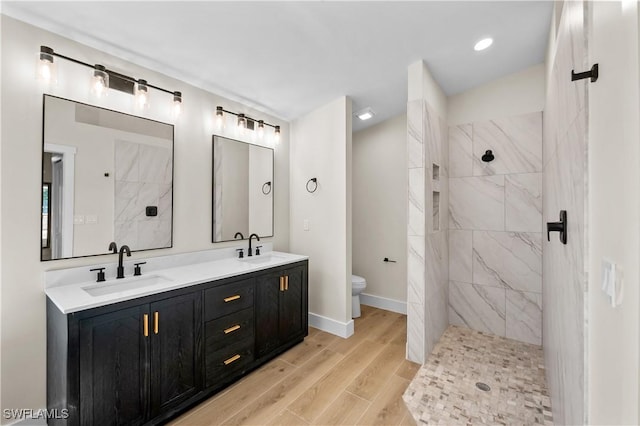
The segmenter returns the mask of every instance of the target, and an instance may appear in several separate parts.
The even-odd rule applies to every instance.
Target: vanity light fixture
[[[223,107],[217,105],[216,110],[216,126],[220,131],[224,126],[224,112]]]
[[[281,136],[280,127],[281,126],[277,125],[274,128],[274,144],[277,145],[279,144]]]
[[[481,51],[486,49],[491,46],[493,42],[493,38],[485,38],[480,40],[475,44],[474,49],[476,51]]]
[[[138,79],[135,85],[135,99],[136,105],[140,108],[146,108],[149,106],[148,97],[148,88],[147,81],[143,79]]]
[[[239,129],[243,130],[247,128],[247,122],[244,114],[240,113],[239,115],[238,113],[238,118],[237,125]]]
[[[110,88],[134,95],[135,95],[137,105],[143,107],[148,107],[149,91],[150,88],[173,95],[174,112],[181,109],[182,97],[181,92],[170,91],[161,87],[150,84],[145,79],[137,79],[108,69],[104,66],[99,64],[93,65],[84,62],[58,53],[48,46],[40,46],[40,50],[37,65],[37,79],[49,83],[56,83],[56,69],[55,57],[66,60],[93,70],[91,91],[98,96],[105,96]]]
[[[106,71],[106,69],[103,65],[96,64],[94,67],[94,72],[92,80],[92,92],[98,97],[106,96],[109,85],[109,75]]]
[[[218,130],[221,130],[224,126],[224,113],[228,113],[237,117],[237,126],[236,128],[239,133],[243,133],[246,129],[255,131],[258,139],[263,140],[265,136],[265,126],[268,126],[274,129],[273,138],[273,144],[275,145],[279,144],[281,133],[279,125],[275,125],[268,123],[263,120],[258,120],[248,116],[243,113],[237,113],[226,110],[221,106],[217,106],[216,109],[215,123]]]
[[[54,55],[53,49],[46,46],[41,46],[39,55],[37,63],[36,71],[37,79],[47,84],[51,83],[55,84],[57,81],[57,67],[54,61],[53,55]]]
[[[182,104],[182,95],[180,91],[175,91],[174,93],[173,108],[173,112],[174,118],[176,118],[181,114]]]
[[[258,124],[257,133],[258,138],[261,139],[264,137],[264,121],[262,120],[258,120]]]
[[[375,112],[369,107],[368,107],[356,112],[355,114],[360,120],[364,121],[372,118],[375,114]]]

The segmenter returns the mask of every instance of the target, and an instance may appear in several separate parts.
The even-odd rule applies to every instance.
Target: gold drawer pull
[[[154,313],[154,334],[158,334],[159,330],[159,312],[157,311],[155,312]]]
[[[281,292],[284,291],[284,278],[282,275],[280,278],[280,290]]]
[[[228,365],[236,361],[242,357],[238,354],[237,354],[224,361],[224,364],[227,365]]]
[[[224,330],[224,334],[228,334],[237,330],[241,328],[242,327],[238,324]]]
[[[242,297],[239,295],[235,295],[223,299],[225,303],[227,303],[236,300],[240,299]]]
[[[285,290],[288,291],[289,287],[289,277],[287,274],[285,277]]]
[[[143,317],[143,333],[145,337],[148,337],[149,333],[148,326],[148,320],[149,316],[148,314],[144,314]]]

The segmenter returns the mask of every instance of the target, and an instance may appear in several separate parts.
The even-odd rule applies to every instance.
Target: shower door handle
[[[547,222],[547,233],[548,241],[550,241],[550,232],[560,232],[560,240],[563,244],[567,245],[567,217],[566,210],[560,210],[560,222]]]

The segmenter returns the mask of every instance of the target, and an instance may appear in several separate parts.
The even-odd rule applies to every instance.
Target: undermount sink
[[[123,279],[113,280],[105,282],[89,285],[81,288],[90,295],[96,297],[128,290],[136,289],[153,286],[159,284],[170,282],[172,280],[160,275],[149,275],[151,276],[134,277]]]
[[[274,261],[278,261],[286,259],[286,257],[279,255],[271,253],[260,255],[255,255],[250,257],[246,257],[237,260],[247,263],[256,264],[268,263]]]

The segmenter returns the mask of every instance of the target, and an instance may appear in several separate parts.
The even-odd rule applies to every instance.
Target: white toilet
[[[358,318],[361,316],[360,299],[360,293],[362,293],[366,287],[366,282],[365,278],[356,275],[352,275],[352,318]]]

